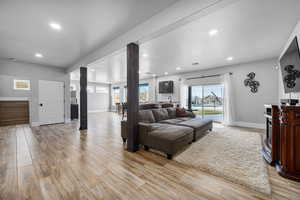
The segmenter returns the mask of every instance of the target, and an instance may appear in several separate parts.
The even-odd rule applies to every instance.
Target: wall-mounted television
[[[173,93],[174,83],[173,81],[163,81],[159,82],[159,93],[162,94],[169,94]]]
[[[291,43],[286,51],[280,59],[280,63],[282,76],[284,88],[285,93],[296,92],[300,92],[300,54],[298,42],[297,37],[295,37]]]

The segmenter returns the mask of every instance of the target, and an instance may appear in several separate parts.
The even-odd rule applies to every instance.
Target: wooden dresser
[[[276,105],[265,105],[266,129],[263,141],[263,148],[262,152],[263,156],[268,163],[272,165],[276,165],[276,169],[281,176],[295,180],[300,181],[300,106],[283,106],[279,107]]]

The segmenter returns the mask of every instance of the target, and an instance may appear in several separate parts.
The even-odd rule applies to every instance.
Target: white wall
[[[187,90],[183,87],[183,82],[184,78],[218,74],[223,74],[227,72],[232,72],[231,78],[232,77],[235,107],[236,123],[240,125],[245,124],[261,127],[262,127],[265,122],[264,113],[264,104],[278,104],[278,82],[280,82],[278,78],[277,62],[277,58],[273,59],[270,59],[248,63],[216,68],[207,70],[200,70],[195,72],[177,75],[158,77],[157,80],[153,79],[141,80],[140,83],[148,82],[152,88],[150,91],[150,102],[164,101],[168,101],[169,94],[158,94],[157,95],[157,101],[155,101],[155,90],[152,85],[156,85],[156,89],[158,93],[158,82],[172,80],[174,81],[174,94],[171,95],[173,101],[180,101],[183,105]],[[244,82],[249,72],[255,72],[256,75],[255,80],[259,81],[260,85],[257,93],[254,94],[250,92],[250,88],[244,86]],[[123,94],[123,90],[122,90],[127,83],[113,84],[112,87],[119,86],[121,90],[121,95]]]
[[[295,93],[287,94],[284,93],[284,86],[283,84],[281,70],[279,70],[279,100],[282,99],[287,99],[291,97],[292,98],[299,99],[300,101],[300,92]],[[291,34],[284,48],[283,48],[281,56],[286,50],[287,49],[294,38],[296,35],[298,39],[298,43],[300,44],[300,21],[299,21],[294,30]],[[278,66],[280,66],[279,64],[278,62]]]
[[[158,82],[161,81],[174,80],[174,94],[171,95],[173,101],[180,101],[184,106],[187,90],[188,89],[183,87],[183,79],[190,77],[195,77],[208,75],[221,74],[228,72],[234,73],[231,75],[234,88],[234,98],[236,114],[236,122],[240,125],[245,124],[262,127],[265,122],[264,113],[264,104],[274,104],[278,103],[278,71],[276,68],[277,58],[248,63],[216,68],[207,70],[202,70],[190,73],[169,76],[159,77],[157,80],[153,79],[143,80],[139,82],[148,82],[152,88],[150,94],[151,98],[150,102],[155,102],[155,95],[153,85],[156,85],[156,89],[158,92]],[[254,94],[250,92],[250,88],[244,86],[244,80],[247,78],[246,75],[251,72],[255,72],[256,74],[255,80],[260,81],[260,86],[257,93]],[[166,94],[157,94],[157,101],[167,101],[170,95]],[[112,87],[116,86],[120,86],[121,90],[124,87],[125,83],[112,85]]]
[[[53,67],[48,67],[40,65],[17,62],[12,62],[4,60],[0,60],[0,97],[27,97],[30,102],[30,120],[31,124],[36,125],[39,123],[39,117],[38,80],[58,81],[65,82],[65,122],[69,121],[70,117],[70,87],[69,89],[70,81],[69,76],[64,69],[57,68]],[[31,90],[27,91],[13,90],[13,79],[30,80],[31,82]]]
[[[157,80],[156,86],[157,92],[157,101],[160,102],[165,102],[169,101],[168,98],[171,97],[173,102],[180,102],[180,95],[181,91],[180,84],[180,76],[176,75],[172,76],[158,77]],[[174,85],[173,94],[159,94],[159,82],[164,81],[170,81],[171,79],[174,83]]]
[[[108,111],[110,107],[110,96],[109,89],[110,91],[110,86],[109,84],[105,84],[90,82],[88,82],[88,86],[93,86],[96,90],[96,86],[102,87],[106,89],[107,91],[107,93],[96,93],[96,91],[93,93],[89,93],[88,91],[88,112],[101,112]],[[72,80],[71,83],[72,84],[76,85],[76,93],[78,105],[80,102],[80,82],[75,80]]]
[[[277,58],[260,61],[257,61],[249,63],[235,65],[200,71],[182,75],[182,78],[202,76],[209,75],[219,74],[223,74],[229,72],[234,73],[231,75],[232,79],[233,86],[235,107],[236,113],[235,112],[236,117],[235,121],[239,124],[251,123],[256,124],[260,124],[259,126],[263,126],[262,124],[265,123],[264,112],[264,104],[276,104],[278,101],[278,71],[276,68],[277,63]],[[255,80],[259,81],[260,85],[257,93],[251,93],[250,88],[244,86],[244,80],[246,79],[246,75],[251,72],[255,72],[256,75]]]

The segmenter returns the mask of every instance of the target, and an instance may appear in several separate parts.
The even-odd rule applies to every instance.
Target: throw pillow
[[[176,108],[176,117],[188,117],[189,114],[188,113],[185,109],[186,108]]]

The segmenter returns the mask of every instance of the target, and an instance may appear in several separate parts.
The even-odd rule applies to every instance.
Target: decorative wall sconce
[[[254,93],[256,93],[258,90],[259,85],[260,87],[260,83],[258,81],[254,80],[254,79],[256,75],[254,72],[252,72],[248,74],[247,77],[249,77],[244,80],[244,84],[247,88],[248,85],[251,89],[251,92]]]
[[[299,78],[300,78],[300,71],[296,70],[293,65],[288,65],[284,67],[284,71],[288,74],[284,76],[284,82],[288,88],[292,89],[293,88],[296,86],[296,79]]]

